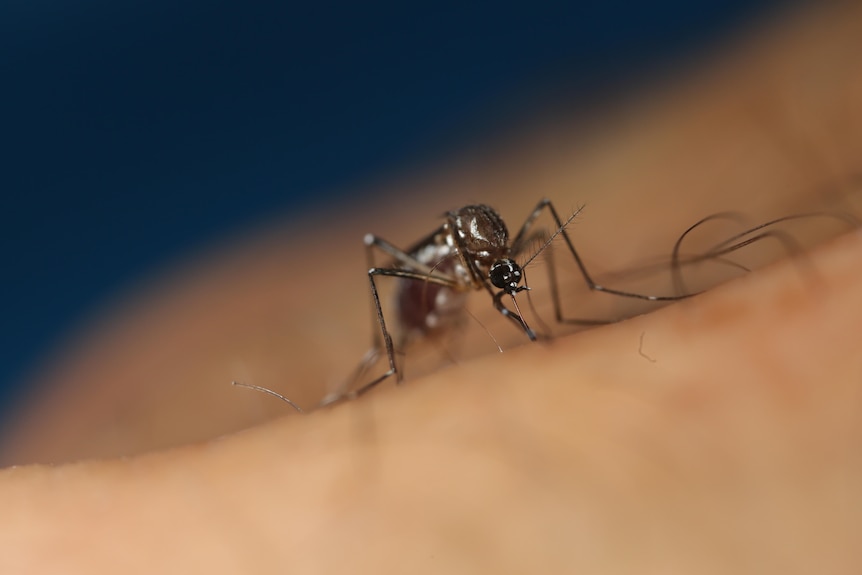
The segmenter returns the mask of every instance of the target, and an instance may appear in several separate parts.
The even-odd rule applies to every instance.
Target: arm
[[[550,347],[533,345],[476,360],[309,416],[298,416],[271,402],[282,419],[230,436],[132,458],[4,470],[0,476],[0,571],[118,572],[129,566],[150,571],[169,565],[178,571],[454,572],[541,572],[566,570],[696,572],[711,564],[717,572],[852,569],[858,557],[852,538],[861,520],[859,398],[862,375],[859,350],[860,241],[857,233],[818,249],[810,258],[812,275],[791,260],[650,315],[554,341]],[[291,373],[297,382],[321,381],[314,362],[343,362],[345,374],[359,353],[332,354],[343,343],[367,339],[364,293],[346,304],[331,296],[315,301],[321,285],[292,285],[290,322],[277,322],[254,306],[286,296],[264,279],[278,276],[284,253],[275,241],[260,259],[236,258],[236,267],[182,286],[166,287],[140,316],[121,315],[121,338],[97,340],[99,353],[79,349],[78,362],[59,366],[55,380],[82,383],[19,428],[18,443],[35,453],[39,434],[69,417],[96,420],[96,401],[116,401],[128,432],[92,433],[107,454],[111,438],[151,438],[139,450],[211,433],[196,427],[221,417],[222,425],[241,427],[239,391],[228,387],[237,367],[189,346],[164,377],[146,377],[128,390],[121,374],[138,373],[134,361],[147,341],[176,337],[184,323],[211,333],[204,307],[197,321],[185,321],[199,298],[224,297],[236,314],[269,327],[259,332],[240,322],[223,348],[262,349],[259,375]],[[616,172],[604,175],[621,194],[609,200],[659,228],[674,213],[663,204],[640,210],[639,189],[660,183],[634,170],[618,182]],[[285,325],[305,325],[302,308],[324,309],[321,324],[338,320],[325,349],[306,348],[309,332],[284,330]],[[855,158],[852,115],[832,139],[839,158]],[[758,190],[786,190],[791,162],[782,161]],[[158,430],[128,406],[158,405]],[[365,223],[330,240],[340,245],[377,226]],[[683,224],[714,210],[707,195],[694,215],[685,214]],[[220,404],[212,380],[223,380],[226,400]],[[55,431],[42,444],[62,444],[67,438]],[[267,348],[268,336],[284,332],[276,346]],[[798,197],[780,196],[792,213]],[[712,140],[739,137],[710,130]],[[684,204],[690,188],[673,188]],[[168,385],[171,373],[189,385]],[[829,29],[829,38],[840,38],[841,26]],[[853,69],[846,86],[859,86]],[[718,110],[729,96],[717,93]]]

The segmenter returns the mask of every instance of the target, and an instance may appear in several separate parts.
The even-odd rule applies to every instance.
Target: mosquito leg
[[[512,258],[516,258],[530,246],[540,242],[546,242],[550,239],[547,230],[542,228],[534,230],[527,235],[529,229],[539,213],[534,212],[521,227],[510,249],[510,254]],[[523,278],[528,305],[540,328],[544,333],[538,334],[549,338],[551,331],[538,312],[534,304],[528,284],[526,270],[527,261],[522,267]],[[552,245],[548,244],[541,249],[550,249]]]
[[[680,258],[680,250],[683,242],[687,236],[695,230],[708,222],[722,219],[727,220],[732,220],[738,222],[742,222],[742,216],[734,212],[720,212],[703,218],[685,230],[679,237],[675,243],[672,252],[671,264],[673,283],[676,293],[684,293],[685,289],[682,277]]]
[[[320,406],[328,405],[346,398],[349,392],[373,365],[378,361],[385,346],[382,336],[381,330],[376,328],[380,325],[378,305],[373,298],[371,309],[372,340],[370,348],[365,354],[351,376],[337,390],[327,394],[321,402]],[[376,249],[390,256],[403,263],[421,265],[407,254],[388,242],[372,234],[367,234],[364,238],[367,268],[371,270],[376,268],[374,253]]]
[[[848,214],[824,212],[812,212],[810,213],[798,214],[786,216],[769,221],[732,236],[716,245],[706,253],[703,257],[709,257],[714,254],[723,254],[748,245],[753,242],[747,240],[734,244],[734,242],[763,229],[773,226],[777,224],[799,219],[817,217],[824,217],[836,219],[848,224],[852,228],[857,227],[860,222]],[[781,234],[786,240],[782,240],[788,245],[792,244],[791,249],[787,250],[792,254],[798,253],[799,249],[799,244],[788,235],[780,231],[761,234],[757,238],[766,236],[769,233]]]
[[[328,395],[322,400],[320,405],[323,406],[343,400],[355,398],[369,390],[393,374],[398,374],[395,359],[394,348],[391,335],[387,329],[374,276],[383,271],[388,271],[372,267],[368,272],[370,287],[376,319],[382,335],[382,346],[374,345],[365,355],[356,369],[348,384],[338,391]],[[355,390],[346,391],[376,362],[380,355],[381,347],[385,349],[389,364],[389,369],[384,373],[370,382]],[[375,344],[380,341],[376,336]]]
[[[350,378],[346,382],[342,390],[348,390],[353,388],[365,375],[367,371],[377,363],[383,350],[383,342],[379,330],[375,327],[373,330],[375,334],[375,339],[379,341],[380,345],[371,347],[363,356]],[[343,395],[343,391],[339,393]]]
[[[767,238],[776,239],[784,245],[790,255],[798,255],[802,250],[800,245],[787,233],[780,231],[766,231],[739,242],[727,245],[726,241],[721,243],[702,254],[687,259],[684,263],[689,264],[712,260],[739,268],[749,273],[750,269],[727,258],[722,257],[738,250]],[[685,286],[682,279],[681,264],[676,252],[672,263],[674,276],[673,278],[674,284],[679,290],[684,290]],[[751,229],[743,234],[751,233]]]
[[[545,207],[545,203],[549,203],[548,199],[542,199],[537,205],[523,223],[513,239],[511,243],[511,253],[516,256],[523,252],[530,244],[538,238],[546,238],[548,235],[545,230],[537,230],[530,234],[530,230],[540,215]]]
[[[389,365],[389,370],[375,379],[350,393],[350,397],[358,397],[371,389],[390,376],[395,375],[400,384],[402,374],[398,371],[395,359],[395,351],[390,333],[387,328],[374,276],[384,276],[395,277],[439,284],[453,289],[457,285],[455,281],[448,278],[443,278],[409,270],[386,268],[371,268],[368,272],[369,282],[378,322],[380,328]]]
[[[524,284],[528,305],[536,321],[543,333],[537,334],[546,339],[550,337],[551,331],[538,312],[531,296],[531,290],[528,284],[526,271],[522,270],[524,280]]]
[[[820,217],[837,219],[853,228],[858,227],[859,223],[854,217],[848,214],[827,212],[812,212],[781,217],[758,225],[736,234],[720,242],[702,254],[687,258],[684,263],[688,264],[711,260],[717,261],[749,271],[746,267],[722,257],[766,238],[775,238],[784,245],[789,255],[797,255],[802,252],[802,248],[792,236],[782,230],[771,230],[752,235],[759,231],[782,223],[807,218]],[[683,289],[681,274],[680,250],[681,243],[690,232],[706,222],[720,218],[730,218],[739,219],[733,214],[721,213],[704,218],[693,225],[682,234],[675,244],[672,256],[672,263],[675,285]],[[749,239],[742,239],[751,235]]]
[[[557,227],[556,231],[552,235],[544,234],[549,240],[523,264],[523,268],[543,250],[548,252],[547,257],[549,280],[554,308],[555,318],[558,323],[591,326],[614,323],[610,320],[600,320],[573,318],[564,318],[562,310],[558,280],[554,261],[551,241],[558,235],[562,236],[585,282],[590,290],[602,292],[624,297],[654,301],[673,301],[689,297],[695,294],[689,294],[681,296],[653,296],[618,290],[601,285],[593,280],[581,258],[574,246],[566,229],[568,225],[580,211],[580,209],[564,222],[560,217],[550,200],[545,198],[539,202],[522,225],[511,244],[513,253],[523,252],[537,236],[534,231],[531,235],[530,230],[543,211],[547,210],[551,215]]]
[[[516,325],[522,329],[531,341],[537,341],[537,334],[529,327],[519,314],[513,312],[504,306],[501,298],[507,293],[503,291],[499,291],[498,293],[494,294],[493,299],[495,308],[505,317],[513,321]]]
[[[562,324],[589,326],[607,325],[615,322],[611,320],[600,320],[576,318],[567,318],[563,316],[560,294],[555,262],[553,255],[553,247],[549,245],[546,249],[546,261],[548,272],[548,279],[551,292],[551,297],[554,309],[554,313],[556,322]]]
[[[354,390],[337,392],[329,395],[320,403],[325,405],[339,401],[356,398],[373,388],[386,379],[395,375],[399,384],[402,378],[401,372],[398,368],[395,357],[396,353],[391,334],[387,327],[375,279],[376,275],[434,283],[449,288],[457,288],[457,282],[449,278],[430,275],[410,270],[391,268],[370,268],[368,272],[369,281],[376,321],[380,329],[380,335],[382,339],[382,345],[373,347],[366,355],[355,372],[355,377],[360,377],[372,365],[376,362],[382,350],[386,352],[389,368],[386,372],[369,382]],[[349,388],[352,383],[344,387]]]
[[[512,250],[515,256],[537,242],[543,242],[540,248],[527,259],[523,265],[525,287],[527,283],[526,266],[541,253],[545,253],[545,262],[548,267],[548,275],[555,318],[556,323],[589,326],[603,325],[613,323],[609,320],[600,320],[577,318],[563,318],[560,300],[552,242],[581,210],[576,211],[555,233],[551,234],[545,229],[535,230],[528,235],[528,230],[545,207],[540,203],[527,219],[519,231],[513,244],[517,251]],[[528,303],[542,328],[550,334],[550,330],[534,307],[531,295],[528,290],[527,295]]]
[[[409,254],[383,239],[372,234],[366,234],[364,241],[366,248],[367,259],[369,264],[369,269],[376,267],[374,263],[373,254],[373,250],[376,249],[391,257],[406,268],[423,273],[428,276],[433,276],[446,279],[445,277],[434,273],[433,269],[427,265],[422,263]]]
[[[739,240],[760,230],[782,223],[805,218],[820,217],[837,219],[849,225],[851,229],[859,226],[858,220],[848,214],[824,212],[812,212],[781,217],[758,225],[736,234],[717,244],[703,254],[688,261],[700,261],[731,252],[754,242],[747,240],[735,243]],[[788,252],[792,255],[799,252],[799,245],[787,234],[779,230],[758,235],[759,240],[773,234],[788,247]],[[676,261],[681,243],[686,235],[705,222],[722,217],[730,217],[726,212],[704,218],[685,231],[677,241],[674,247],[674,261]]]
[[[352,382],[353,384],[360,379],[364,373],[379,357],[379,353],[383,346],[380,331],[374,327],[376,322],[376,312],[372,304],[371,313],[372,337],[372,346],[358,367]],[[367,269],[374,269],[376,266],[374,255],[374,249],[380,239],[370,234],[366,234],[364,241],[366,256]]]
[[[374,256],[375,249],[382,252],[408,268],[424,272],[429,275],[433,275],[433,270],[426,265],[421,263],[404,251],[385,240],[373,234],[366,234],[364,240],[366,255],[367,269],[372,269],[377,268]],[[380,330],[372,329],[372,339],[371,346],[372,350],[381,350],[383,347]],[[371,321],[373,327],[377,322],[376,310],[372,306],[371,313]],[[361,375],[359,373],[354,381],[358,380]],[[366,368],[374,364],[371,361]]]
[[[669,296],[661,296],[647,295],[610,288],[597,283],[593,280],[581,258],[574,246],[569,235],[566,231],[564,225],[552,203],[547,199],[543,199],[538,204],[536,210],[547,209],[551,214],[565,242],[577,265],[585,282],[590,290],[607,293],[619,296],[650,301],[674,301],[690,297],[697,294],[688,294]]]
[[[364,241],[366,253],[366,258],[368,269],[373,269],[377,267],[374,256],[375,249],[381,252],[408,268],[424,272],[429,275],[433,275],[433,271],[427,266],[418,261],[407,253],[381,238],[372,234],[365,234]],[[372,331],[372,348],[380,349],[384,346],[380,338],[380,332],[374,328]],[[377,322],[375,310],[372,307],[372,326]]]

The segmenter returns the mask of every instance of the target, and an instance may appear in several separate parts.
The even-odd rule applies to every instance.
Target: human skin
[[[624,322],[475,359],[328,409],[301,416],[286,409],[281,419],[229,436],[133,457],[6,469],[0,476],[0,570],[4,572],[412,572],[596,572],[669,573],[859,572],[862,561],[856,540],[862,521],[862,356],[859,352],[862,238],[856,231],[816,248],[804,258],[789,259],[672,306]],[[344,316],[346,333],[367,333],[367,313]],[[285,349],[301,349],[304,332],[288,332]],[[672,212],[657,208],[648,215],[659,229]],[[351,240],[333,232],[326,240],[335,247]],[[145,341],[144,327],[131,321],[130,331]]]
[[[219,440],[138,457],[51,467],[35,466],[6,470],[0,478],[2,562],[5,572],[251,572],[527,572],[857,572],[861,565],[856,540],[862,516],[862,355],[859,350],[862,238],[857,232],[812,253],[816,276],[804,276],[792,260],[647,316],[559,340],[548,346],[528,346],[428,376],[397,389],[306,416],[295,415]]]

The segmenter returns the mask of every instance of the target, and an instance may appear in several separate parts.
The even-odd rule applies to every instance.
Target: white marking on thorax
[[[477,219],[472,219],[470,222],[470,232],[473,237],[483,241],[488,242],[487,238],[486,238],[479,232]]]
[[[449,228],[448,223],[444,228],[443,232],[445,240],[446,245],[451,246],[449,247],[454,248],[456,244],[455,243],[454,237]],[[465,236],[462,230],[458,229],[457,233],[458,233],[462,240]]]
[[[442,271],[435,269],[434,271],[439,274],[453,276],[459,281],[470,284],[472,279],[466,267],[457,255],[458,251],[451,233],[444,233],[445,244],[433,243],[424,246],[415,252],[414,256],[417,261],[433,268],[445,260],[449,260],[452,269]]]
[[[418,250],[415,254],[415,259],[421,263],[429,266],[433,266],[449,256],[453,251],[452,247],[448,245],[428,244]]]

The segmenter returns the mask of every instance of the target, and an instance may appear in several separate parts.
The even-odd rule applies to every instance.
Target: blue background
[[[3,328],[0,332],[0,405],[43,355],[108,299],[183,255],[278,211],[303,209],[339,190],[423,163],[503,125],[531,105],[599,94],[623,78],[709,45],[778,2],[732,0],[532,3],[518,2],[432,4],[335,2],[327,3],[134,0],[5,0],[0,9],[0,170]]]

